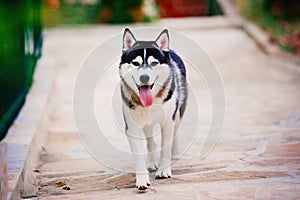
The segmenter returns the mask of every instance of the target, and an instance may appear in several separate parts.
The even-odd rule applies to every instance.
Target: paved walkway
[[[289,68],[284,62],[280,62],[262,53],[248,35],[240,29],[229,27],[210,29],[185,28],[180,31],[203,46],[216,64],[223,79],[226,95],[226,105],[227,115],[222,136],[210,155],[204,159],[199,159],[197,156],[203,140],[197,140],[180,160],[173,165],[173,175],[171,179],[158,180],[152,179],[152,186],[144,193],[138,193],[134,187],[135,179],[133,174],[115,171],[102,165],[91,157],[82,146],[75,129],[72,107],[72,92],[76,77],[82,63],[92,49],[112,35],[123,31],[125,27],[117,26],[101,26],[95,27],[56,29],[46,31],[43,56],[56,59],[56,66],[52,92],[49,103],[41,123],[39,131],[47,134],[47,140],[42,149],[39,163],[36,167],[36,177],[39,199],[297,199],[300,195],[300,91],[300,73]],[[72,190],[66,190],[53,185],[60,181],[66,181]]]

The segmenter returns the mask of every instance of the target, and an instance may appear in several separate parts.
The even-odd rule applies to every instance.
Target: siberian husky
[[[120,86],[123,103],[122,107],[125,125],[125,130],[131,149],[135,163],[136,179],[136,187],[139,190],[146,190],[150,185],[149,176],[148,172],[155,172],[155,178],[171,178],[171,163],[172,155],[178,154],[178,142],[176,138],[177,131],[182,117],[185,111],[187,98],[186,72],[184,64],[180,57],[174,51],[169,48],[169,35],[167,29],[163,30],[155,41],[138,41],[130,30],[126,28],[123,35],[123,46],[121,59],[119,67],[121,82]],[[154,140],[153,125],[159,124],[161,131],[161,147],[158,147]],[[149,162],[147,167],[144,151],[145,140],[147,144]],[[156,151],[160,151],[160,158],[158,163],[155,154]]]

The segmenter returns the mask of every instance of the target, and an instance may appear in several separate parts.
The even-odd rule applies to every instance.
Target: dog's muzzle
[[[149,81],[150,79],[149,75],[145,74],[141,74],[139,77],[141,84],[142,85],[138,86],[139,91],[139,95],[140,99],[141,102],[144,107],[151,106],[153,102],[152,90],[151,92],[151,90],[154,84],[149,85]]]
[[[149,75],[145,74],[142,74],[142,76],[141,74],[139,78],[140,80],[143,85],[147,85],[150,78]]]

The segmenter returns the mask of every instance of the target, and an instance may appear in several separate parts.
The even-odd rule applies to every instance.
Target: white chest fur
[[[175,109],[176,103],[176,98],[174,97],[169,100],[170,101],[163,103],[165,104],[155,104],[155,100],[153,105],[146,107],[138,106],[134,109],[131,109],[124,105],[123,108],[125,118],[128,125],[132,126],[132,125],[138,128],[142,128],[145,126],[157,124],[163,125],[167,120],[171,119],[173,113]]]

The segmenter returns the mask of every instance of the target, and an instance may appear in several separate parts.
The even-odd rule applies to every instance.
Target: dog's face
[[[164,83],[170,78],[171,74],[171,70],[168,64],[169,62],[169,38],[167,30],[162,31],[158,37],[155,41],[137,41],[129,29],[125,29],[123,37],[123,53],[121,59],[119,70],[120,70],[120,76],[125,85],[130,88],[132,93],[134,93],[138,96],[140,101],[143,106],[148,106],[152,105],[153,100],[161,88],[164,87]],[[131,94],[127,95],[131,97]]]

